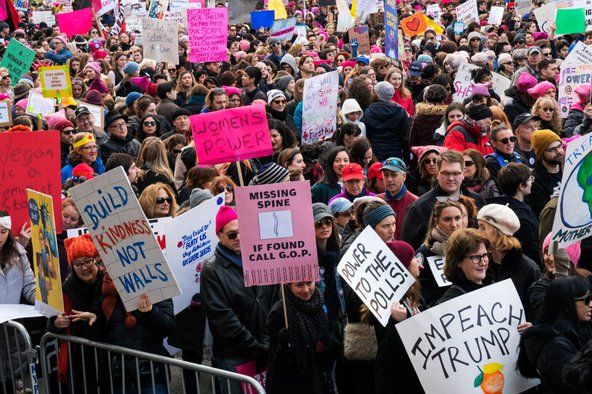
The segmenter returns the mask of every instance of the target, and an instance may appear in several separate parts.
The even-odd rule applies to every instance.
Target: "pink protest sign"
[[[67,34],[68,38],[78,34],[86,34],[92,27],[92,9],[90,7],[67,13],[61,13],[56,15],[57,22],[61,32]]]
[[[235,369],[237,373],[251,377],[261,384],[262,387],[265,388],[267,370],[266,368],[257,373],[256,362],[257,361],[253,360],[243,364],[237,365]],[[256,394],[256,391],[252,385],[245,383],[241,383],[241,387],[243,391],[243,394]]]
[[[211,165],[271,155],[273,152],[264,105],[252,105],[243,107],[212,112],[196,115],[190,117],[191,127],[199,164]]]
[[[310,185],[308,181],[274,184],[235,188],[236,204],[240,227],[244,228],[240,235],[245,286],[264,285],[319,280],[319,275]]]
[[[228,8],[200,8],[196,9],[187,9],[187,25],[190,48],[190,62],[207,62],[224,61],[228,60],[227,49],[228,13]]]

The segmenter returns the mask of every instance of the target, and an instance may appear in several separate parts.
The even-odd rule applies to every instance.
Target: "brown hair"
[[[452,282],[458,281],[464,277],[464,273],[460,267],[464,259],[468,253],[476,251],[479,247],[480,244],[484,244],[488,251],[491,245],[486,237],[476,229],[468,228],[456,231],[451,235],[446,243],[445,250],[445,261],[443,269],[444,274],[447,279]]]
[[[459,152],[454,150],[446,150],[439,155],[437,161],[437,168],[439,172],[441,170],[442,162],[445,161],[450,164],[457,163],[461,164],[461,170],[465,168],[463,155]]]
[[[456,208],[460,211],[462,217],[462,208],[460,203],[455,201],[447,200],[443,202],[437,201],[433,209],[430,217],[425,239],[423,244],[429,247],[433,244],[434,240],[431,234],[433,229],[437,227],[437,222],[442,214],[443,210],[447,208],[452,207]]]
[[[462,154],[463,155],[470,156],[476,167],[476,172],[473,178],[483,182],[487,181],[490,177],[489,171],[487,167],[486,161],[482,154],[478,151],[474,149],[466,149]],[[464,157],[463,159],[463,169],[464,167]]]

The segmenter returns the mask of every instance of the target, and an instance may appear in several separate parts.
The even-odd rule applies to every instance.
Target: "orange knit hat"
[[[94,257],[98,256],[98,251],[95,246],[90,235],[85,233],[84,235],[65,239],[64,244],[66,249],[68,262],[70,264],[77,259],[84,257]]]

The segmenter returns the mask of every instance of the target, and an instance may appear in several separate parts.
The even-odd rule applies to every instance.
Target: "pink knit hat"
[[[556,91],[556,86],[551,83],[547,81],[544,81],[539,83],[533,87],[529,89],[528,88],[528,93],[534,97],[536,99],[537,99],[544,96],[550,90]]]
[[[129,80],[133,81],[131,82],[137,85],[141,88],[142,92],[145,92],[149,86],[150,85],[150,81],[147,76],[143,76],[141,77],[133,77]]]
[[[442,146],[431,145],[427,145],[425,146],[415,146],[411,147],[412,152],[413,152],[418,159],[420,161],[427,154],[431,152],[437,153],[439,154],[448,149]]]
[[[535,86],[538,82],[536,78],[530,74],[526,72],[523,72],[518,79],[517,84],[517,88],[518,92],[522,93],[527,94],[529,89]]]
[[[91,89],[86,93],[84,101],[88,103],[93,105],[102,106],[104,105],[102,96],[100,92],[94,89]]]
[[[472,97],[479,96],[491,97],[490,96],[488,86],[484,84],[474,84],[472,90]]]
[[[241,95],[242,92],[241,89],[235,87],[229,86],[224,86],[222,87],[225,91],[227,96],[229,97],[232,95],[236,94]]]
[[[239,46],[241,51],[248,52],[248,51],[250,48],[250,42],[247,40],[244,39],[240,41]]]
[[[575,93],[582,98],[580,101],[584,101],[588,100],[590,95],[591,85],[589,84],[584,84],[579,86],[575,89]]]
[[[100,93],[107,93],[108,89],[105,83],[99,78],[95,78],[95,80],[91,83],[89,87],[89,91],[94,90],[98,91]]]
[[[90,68],[94,70],[99,76],[101,69],[100,63],[96,62],[90,62],[83,68]]]
[[[17,102],[15,105],[22,109],[26,111],[26,109],[28,102],[28,97]]]
[[[216,216],[216,232],[217,234],[221,232],[225,225],[232,221],[238,219],[237,214],[235,210],[231,207],[227,206],[222,206],[219,210]]]
[[[575,243],[570,245],[565,249],[573,265],[576,266],[580,259],[581,251],[580,240]],[[545,238],[543,242],[542,248],[543,254],[545,250],[550,247],[551,232]]]
[[[378,46],[374,45],[371,48],[370,52],[371,54],[378,53],[382,53],[382,51]]]

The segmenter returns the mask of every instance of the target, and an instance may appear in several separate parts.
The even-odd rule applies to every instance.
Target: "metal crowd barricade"
[[[66,393],[76,394],[125,392],[129,393],[130,383],[133,385],[132,391],[157,393],[157,383],[155,379],[155,371],[163,365],[166,378],[166,392],[170,394],[177,393],[188,393],[183,370],[193,372],[197,388],[196,393],[219,393],[220,379],[225,381],[224,385],[228,388],[227,392],[231,392],[231,383],[238,382],[245,385],[246,391],[255,394],[265,394],[263,387],[251,377],[203,365],[188,362],[177,359],[90,340],[74,336],[60,335],[48,332],[42,337],[40,345],[40,360],[47,394]],[[58,384],[50,379],[57,379],[57,352],[52,350],[55,346],[56,341],[66,343],[68,348],[68,365],[67,384]],[[210,375],[209,390],[201,390],[200,375]],[[73,360],[72,350],[77,352],[78,360]],[[75,372],[72,363],[75,362],[77,367]],[[128,386],[126,390],[121,390],[124,385]],[[134,375],[130,380],[129,374]],[[147,367],[149,363],[149,374]]]
[[[37,394],[39,389],[36,371],[36,350],[33,348],[31,339],[27,331],[23,325],[15,321],[6,321],[0,325],[0,388],[3,393],[32,393]]]

